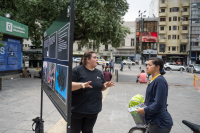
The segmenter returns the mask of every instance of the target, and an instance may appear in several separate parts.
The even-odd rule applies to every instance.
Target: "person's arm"
[[[103,86],[102,91],[103,91],[110,87],[114,86],[114,84],[112,80],[111,82],[107,82],[103,84]]]
[[[72,82],[72,91],[78,90],[86,87],[93,88],[93,87],[89,85],[92,81],[89,81],[85,83],[79,82]]]

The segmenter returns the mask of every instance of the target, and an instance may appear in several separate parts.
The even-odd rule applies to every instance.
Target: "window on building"
[[[159,51],[160,52],[165,52],[165,44],[160,44]]]
[[[194,27],[193,25],[192,30],[193,31],[200,31],[200,27],[196,26]]]
[[[160,39],[165,39],[164,35],[160,35]]]
[[[177,3],[177,0],[174,0],[174,3]]]
[[[172,39],[176,39],[176,35],[174,35],[173,34]]]
[[[171,17],[169,17],[169,23],[171,21]]]
[[[191,42],[191,45],[194,46],[199,46],[198,43],[199,42]]]
[[[200,11],[192,11],[192,15],[199,15],[200,13]]]
[[[125,46],[125,38],[124,40],[121,44],[121,46]]]
[[[176,51],[176,47],[172,47],[172,51]]]
[[[184,26],[183,25],[182,30],[187,30],[187,26]]]
[[[187,12],[187,8],[183,8],[183,12]]]
[[[166,21],[166,18],[160,18],[160,21]]]
[[[188,1],[189,0],[184,0],[184,3],[187,3]]]
[[[177,39],[179,40],[179,35],[177,35]]]
[[[179,7],[172,7],[174,8],[170,8],[170,12],[179,12]]]
[[[188,21],[188,17],[182,17],[183,22],[184,21]]]
[[[108,45],[105,45],[105,51],[108,51]]]
[[[25,44],[25,47],[27,47],[27,44]]]
[[[177,26],[173,26],[173,30],[177,30]]]
[[[160,30],[164,30],[164,27],[160,27]]]
[[[180,17],[178,17],[178,21],[180,21]]]
[[[168,35],[168,40],[172,39],[171,38],[171,35]]]
[[[180,52],[186,52],[186,45],[180,45]]]
[[[194,19],[193,18],[192,23],[200,23],[200,19]]]
[[[193,3],[192,6],[192,8],[197,8],[197,3]]]
[[[170,51],[170,47],[168,47],[168,51]]]
[[[173,21],[177,21],[177,17],[175,15],[173,18]]]
[[[162,4],[166,3],[165,2],[165,0],[161,0]]]
[[[188,38],[187,35],[182,35],[182,39],[187,39]]]
[[[134,46],[134,39],[131,39],[131,46]]]
[[[161,9],[161,12],[165,12],[165,9]]]
[[[179,27],[178,25],[178,29],[179,31]]]
[[[78,51],[81,51],[81,46],[82,45],[78,44]]]
[[[171,26],[169,26],[169,31],[171,31]]]
[[[191,38],[199,38],[199,35],[197,34],[193,34],[192,33]]]

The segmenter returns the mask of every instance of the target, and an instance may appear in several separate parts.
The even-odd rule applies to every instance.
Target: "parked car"
[[[176,70],[180,71],[182,68],[182,71],[186,69],[185,68],[183,65],[179,65],[175,63],[168,63],[164,64],[164,69],[169,71],[170,70]]]
[[[130,60],[123,60],[123,64],[125,65],[128,64],[135,65],[135,62],[134,62]]]
[[[75,63],[80,63],[81,59],[82,58],[76,58],[72,61]]]
[[[98,65],[102,65],[105,61],[104,59],[98,59]]]
[[[189,72],[191,72],[192,67],[193,69],[194,74],[195,72],[198,73],[200,72],[200,64],[190,64],[192,65],[188,65],[186,68],[186,71]]]

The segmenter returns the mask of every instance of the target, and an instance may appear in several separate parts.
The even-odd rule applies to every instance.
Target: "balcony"
[[[192,50],[200,50],[200,46],[192,46]]]
[[[166,15],[166,13],[164,11],[163,13],[159,13],[160,18],[161,17],[165,17]]]
[[[190,3],[188,2],[182,3],[182,6],[185,7],[189,7],[190,5]]]
[[[165,30],[161,30],[160,29],[159,34],[166,34],[166,31]]]
[[[166,43],[166,39],[161,39],[160,38],[159,43]]]
[[[159,25],[166,25],[166,22],[161,21],[160,23],[159,21]]]
[[[167,6],[167,4],[165,3],[161,4],[160,3],[160,8],[166,8]]]
[[[188,39],[181,39],[181,44],[187,44],[188,43]]]
[[[188,30],[183,30],[182,29],[181,34],[189,34]]]
[[[182,16],[189,16],[189,12],[182,12]]]
[[[189,21],[182,21],[181,24],[184,25],[189,25]]]

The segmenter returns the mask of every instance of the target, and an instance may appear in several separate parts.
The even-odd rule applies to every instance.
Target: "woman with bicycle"
[[[154,57],[152,58],[150,58],[147,64],[146,68],[146,72],[152,75],[152,78],[146,90],[145,105],[148,107],[142,108],[138,108],[137,111],[140,115],[145,113],[145,120],[147,125],[149,125],[149,133],[168,133],[170,132],[173,125],[173,122],[171,116],[168,112],[167,109],[168,85],[167,81],[165,79],[162,75],[166,74],[165,73],[163,67],[164,63],[163,62],[160,58]]]

